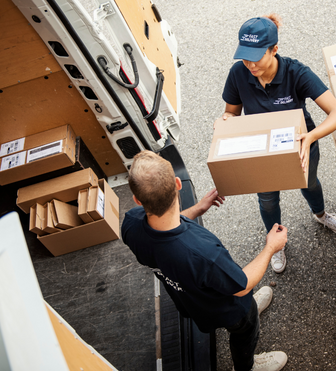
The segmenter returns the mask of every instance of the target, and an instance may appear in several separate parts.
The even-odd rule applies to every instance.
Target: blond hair
[[[151,151],[146,150],[139,153],[135,156],[130,170],[128,179],[130,188],[135,197],[140,201],[148,215],[155,215],[160,217],[174,205],[174,201],[177,200],[177,196],[178,192],[176,186],[175,174],[171,164],[166,160]]]

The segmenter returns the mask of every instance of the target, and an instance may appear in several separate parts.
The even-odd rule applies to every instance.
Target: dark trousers
[[[259,316],[256,302],[253,297],[251,307],[247,315],[235,325],[226,329],[230,332],[230,348],[235,370],[236,371],[248,371],[252,369],[254,361],[254,353],[259,337]]]
[[[318,178],[317,177],[317,170],[320,156],[318,143],[317,141],[311,145],[310,152],[309,169],[308,184],[308,188],[301,189],[302,194],[306,199],[311,210],[315,214],[321,214],[324,210],[324,201],[322,187]],[[259,203],[261,216],[268,232],[270,231],[275,223],[281,224],[281,212],[279,203],[280,201],[280,191],[274,192],[258,193]]]

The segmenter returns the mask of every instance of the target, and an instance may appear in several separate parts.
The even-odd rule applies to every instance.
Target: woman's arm
[[[242,104],[238,105],[233,105],[226,103],[225,110],[225,111],[222,117],[223,119],[224,120],[225,120],[230,117],[239,116],[241,115],[242,109]]]
[[[318,126],[314,129],[308,133],[299,135],[296,140],[302,140],[301,153],[300,155],[302,163],[302,167],[306,172],[307,168],[310,148],[310,146],[313,142],[328,135],[336,130],[336,99],[328,89],[315,100],[316,104],[328,115],[324,121]]]

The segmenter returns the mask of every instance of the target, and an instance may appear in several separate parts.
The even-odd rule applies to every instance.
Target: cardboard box
[[[43,231],[43,224],[45,216],[45,211],[43,205],[41,205],[37,203],[30,208],[30,214],[29,231],[30,231],[37,234],[38,235],[45,235],[47,231]]]
[[[217,189],[220,195],[224,196],[302,188],[306,188],[308,183],[308,172],[304,173],[301,165],[300,155],[301,142],[296,140],[297,134],[307,132],[306,125],[302,109],[243,116],[233,117],[225,121],[221,118],[216,121],[214,134],[207,163]]]
[[[17,206],[21,208],[25,213],[29,212],[30,207],[37,203],[44,204],[51,201],[53,198],[65,202],[76,200],[80,189],[84,189],[98,184],[98,179],[95,173],[90,168],[82,170],[59,177],[25,187],[18,189],[17,196]]]
[[[49,130],[2,144],[0,148],[0,185],[4,185],[8,184],[64,168],[73,165],[76,160],[76,137],[69,124]]]
[[[55,233],[50,235],[42,236],[38,236],[39,241],[55,256],[57,256],[113,240],[118,239],[119,237],[119,200],[117,196],[104,179],[99,180],[99,186],[105,194],[104,207],[104,219],[95,221]]]
[[[325,47],[322,49],[324,60],[328,75],[331,88],[332,91],[334,96],[336,97],[336,44],[334,45]],[[334,140],[336,146],[336,131],[332,132],[332,136]]]
[[[88,197],[88,189],[82,189],[84,190],[80,190],[78,194],[78,213],[79,217],[83,220],[84,223],[88,223],[93,221],[93,220],[89,214],[87,213]]]
[[[78,215],[78,207],[55,199],[51,201],[51,206],[52,219],[54,227],[61,229],[67,229],[84,224],[82,220]]]
[[[88,196],[87,211],[93,220],[98,220],[104,218],[104,196],[105,198],[103,191],[97,186],[93,186],[89,188]]]
[[[42,226],[43,231],[49,234],[59,232],[62,230],[55,227],[54,227],[52,215],[55,211],[51,210],[53,209],[53,205],[50,201],[43,206],[44,210],[44,217],[43,221]]]

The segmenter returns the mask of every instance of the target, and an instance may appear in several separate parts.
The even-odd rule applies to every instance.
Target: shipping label
[[[286,127],[288,128],[284,128],[271,130],[270,143],[269,151],[272,152],[278,151],[289,150],[294,148],[295,132],[295,128],[293,127]]]
[[[22,151],[24,148],[25,138],[21,138],[16,140],[2,144],[0,150],[0,156],[5,156],[10,154],[16,152]]]
[[[98,187],[98,191],[97,206],[97,210],[104,219],[104,208],[105,196],[102,190]]]
[[[332,56],[331,59],[331,60],[333,67],[335,75],[336,75],[336,56]]]
[[[53,155],[62,152],[62,148],[63,140],[59,140],[45,145],[34,148],[35,149],[28,150],[27,159],[27,163]]]
[[[223,156],[244,153],[260,151],[266,150],[267,140],[267,134],[262,134],[260,135],[249,136],[241,137],[229,138],[220,140],[218,151],[218,156]]]
[[[0,171],[2,171],[10,169],[25,164],[26,155],[26,151],[25,151],[14,154],[2,158]]]

